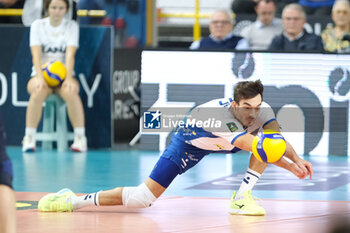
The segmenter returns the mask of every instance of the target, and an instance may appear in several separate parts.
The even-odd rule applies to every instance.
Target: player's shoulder
[[[264,102],[263,101],[260,107],[261,111],[259,112],[263,113],[267,114],[265,113],[270,113],[274,112],[272,108],[268,103]]]
[[[262,102],[260,109],[259,116],[258,114],[258,119],[260,119],[260,121],[258,121],[262,124],[265,124],[266,122],[276,118],[274,111],[271,106],[267,103],[266,102]]]
[[[271,108],[271,107],[268,103],[267,104],[264,100],[261,105],[261,108]]]

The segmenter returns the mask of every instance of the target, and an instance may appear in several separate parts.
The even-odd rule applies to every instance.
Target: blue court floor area
[[[23,154],[20,147],[8,147],[7,151],[12,161],[14,169],[14,185],[15,191],[24,192],[55,192],[64,187],[70,188],[77,193],[86,193],[109,189],[119,186],[135,186],[144,181],[150,173],[160,154],[155,151],[131,150],[91,150],[86,153],[47,151],[43,151],[39,148],[37,152]],[[269,165],[254,189],[253,194],[259,198],[268,199],[293,200],[329,200],[350,201],[350,158],[338,156],[323,157],[319,156],[305,156],[305,158],[313,163],[314,173],[313,179],[300,180],[290,173],[273,165]],[[230,198],[233,190],[237,190],[248,166],[249,154],[244,151],[233,155],[213,154],[207,156],[197,165],[184,174],[177,177],[164,194],[168,196],[197,196]]]

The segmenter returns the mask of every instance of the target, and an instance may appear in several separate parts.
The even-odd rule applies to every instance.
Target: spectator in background
[[[236,13],[237,14],[254,14],[256,13],[255,8],[259,0],[233,0],[231,7],[232,11]],[[280,14],[285,6],[291,3],[295,3],[299,1],[297,0],[276,0],[277,12],[278,13]]]
[[[18,9],[22,9],[24,4],[24,1],[26,0],[0,0],[0,8],[5,8]],[[0,23],[9,24],[7,23],[14,24],[21,24],[21,20],[19,16],[0,16]]]
[[[232,4],[231,5],[232,11],[236,13],[249,14],[253,14],[255,13],[254,8],[256,7],[257,3],[260,0],[233,0]]]
[[[304,25],[306,22],[306,15],[302,7],[298,4],[293,3],[288,5],[283,9],[282,16],[282,21],[284,30],[283,33],[275,37],[274,38],[269,46],[268,50],[283,51],[316,51],[320,52],[323,51],[323,46],[321,37],[314,34],[309,33],[304,29]]]
[[[302,6],[303,6],[305,12],[309,15],[327,15],[327,16],[331,14],[331,10],[335,0],[299,0],[299,4]]]
[[[225,10],[218,10],[212,15],[210,20],[209,27],[210,35],[197,41],[195,41],[191,44],[190,49],[231,49],[244,50],[249,49],[249,45],[246,39],[242,38],[244,37],[234,35],[233,32],[234,24],[235,22],[232,16],[232,14]]]
[[[22,23],[26,26],[31,26],[31,25],[36,19],[40,19],[48,14],[45,12],[44,5],[44,1],[46,0],[25,0],[25,2],[23,8],[22,19]],[[70,7],[65,17],[67,19],[76,19],[76,1],[79,1],[77,0],[69,0]]]
[[[257,20],[253,23],[242,30],[241,34],[248,42],[251,49],[256,50],[266,50],[274,37],[283,32],[283,28],[281,20],[275,18],[276,4],[274,0],[260,0],[255,8],[257,15]]]
[[[326,29],[322,32],[321,36],[323,41],[325,51],[332,52],[350,52],[350,4],[348,0],[337,0],[334,5],[332,9],[332,19],[334,23],[334,27],[332,24],[327,25]]]
[[[19,1],[17,0],[0,0],[0,8],[8,8],[14,5]]]
[[[75,55],[79,44],[79,27],[76,21],[64,19],[69,7],[69,0],[47,0],[44,9],[48,11],[48,17],[36,20],[32,24],[30,30],[30,46],[33,63],[33,71],[27,85],[27,89],[30,94],[26,115],[26,122],[25,135],[23,139],[22,152],[29,152],[35,151],[36,143],[35,136],[37,127],[41,118],[43,104],[47,97],[53,93],[58,95],[66,102],[68,115],[74,129],[74,141],[71,146],[71,150],[81,152],[87,151],[87,140],[85,136],[85,121],[83,105],[79,95],[79,82],[74,76]],[[52,88],[48,86],[43,77],[42,70],[42,64],[53,60],[57,60],[63,62],[67,70],[65,81],[60,86]]]

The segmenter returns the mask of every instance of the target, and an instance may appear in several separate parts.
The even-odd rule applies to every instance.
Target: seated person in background
[[[25,2],[22,0],[23,1],[13,0],[0,0],[0,8],[9,8],[14,6],[19,2]]]
[[[282,16],[282,21],[284,30],[283,33],[275,37],[272,41],[268,49],[268,50],[281,51],[314,51],[323,52],[323,46],[321,37],[314,34],[309,33],[303,28],[306,21],[306,15],[302,7],[298,4],[293,3],[288,5],[283,9]]]
[[[231,8],[233,12],[237,13],[248,14],[253,14],[255,13],[254,8],[256,7],[257,3],[260,0],[233,0],[232,5],[231,3]]]
[[[35,138],[36,130],[41,118],[43,104],[47,97],[52,94],[57,94],[66,102],[68,115],[74,129],[75,138],[71,148],[74,151],[83,152],[87,150],[87,140],[85,136],[85,121],[83,105],[79,95],[79,83],[74,77],[74,73],[75,55],[78,47],[79,39],[79,27],[76,21],[64,19],[69,7],[69,0],[47,0],[45,8],[48,12],[48,17],[36,20],[32,24],[30,30],[30,46],[33,62],[33,70],[29,81],[27,87],[30,96],[26,113],[26,126],[22,149],[23,152],[31,152],[35,151],[36,142]],[[42,64],[53,60],[59,60],[65,64],[67,71],[65,80],[61,86],[50,88],[43,78],[42,69]]]
[[[283,29],[281,20],[274,18],[276,10],[276,4],[274,0],[259,0],[255,9],[257,16],[257,20],[253,23],[242,30],[241,34],[244,38],[248,40],[249,45],[252,50],[266,50],[274,37],[282,33]]]
[[[22,19],[22,23],[26,26],[31,26],[31,25],[36,19],[40,19],[41,18],[46,14],[45,9],[43,11],[44,5],[46,0],[25,0],[25,2],[23,8]],[[77,0],[69,0],[69,5],[71,6],[65,17],[67,20],[76,18],[76,13],[73,11],[76,11],[75,7],[76,3]]]
[[[8,9],[6,8],[15,9],[19,9],[23,8],[24,2],[26,0],[0,0],[0,9]],[[0,23],[7,24],[21,24],[21,20],[20,17],[16,16],[12,16],[11,15],[7,16],[1,16],[0,19]]]
[[[249,45],[246,39],[240,36],[233,35],[234,22],[235,23],[231,13],[225,10],[218,10],[212,15],[210,20],[209,27],[210,35],[197,41],[195,41],[191,44],[190,49],[229,49],[244,50],[249,49]]]
[[[236,13],[237,14],[255,14],[255,8],[259,1],[260,0],[233,0],[231,7],[232,11]],[[295,3],[299,1],[297,0],[276,0],[277,11],[279,15],[281,13],[283,8],[287,5],[291,3]]]
[[[309,15],[318,15],[320,16],[327,15],[327,16],[331,14],[331,10],[335,0],[299,0],[299,4],[302,6],[303,6],[305,12]]]
[[[325,51],[332,52],[350,52],[350,41],[349,43],[350,37],[350,3],[346,0],[337,0],[334,5],[332,9],[332,19],[335,25],[329,24],[326,29],[322,32],[321,36],[323,41]]]

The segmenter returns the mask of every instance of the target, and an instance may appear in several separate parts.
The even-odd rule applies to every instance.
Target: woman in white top
[[[69,8],[69,0],[47,0],[45,7],[48,13],[48,17],[36,20],[32,23],[30,31],[30,46],[33,59],[33,69],[32,76],[28,83],[27,87],[30,97],[26,114],[26,127],[22,150],[28,152],[35,150],[35,137],[36,129],[40,121],[42,113],[42,107],[43,103],[50,94],[57,94],[66,102],[69,118],[74,129],[75,137],[71,149],[75,151],[86,151],[87,145],[85,134],[85,123],[83,106],[79,94],[79,82],[73,77],[74,73],[75,55],[78,47],[79,33],[79,28],[77,23],[72,20],[68,20],[64,18]],[[43,78],[42,69],[42,65],[51,60],[58,60],[64,63],[67,70],[67,74],[65,80],[62,85],[54,88],[49,87]]]

